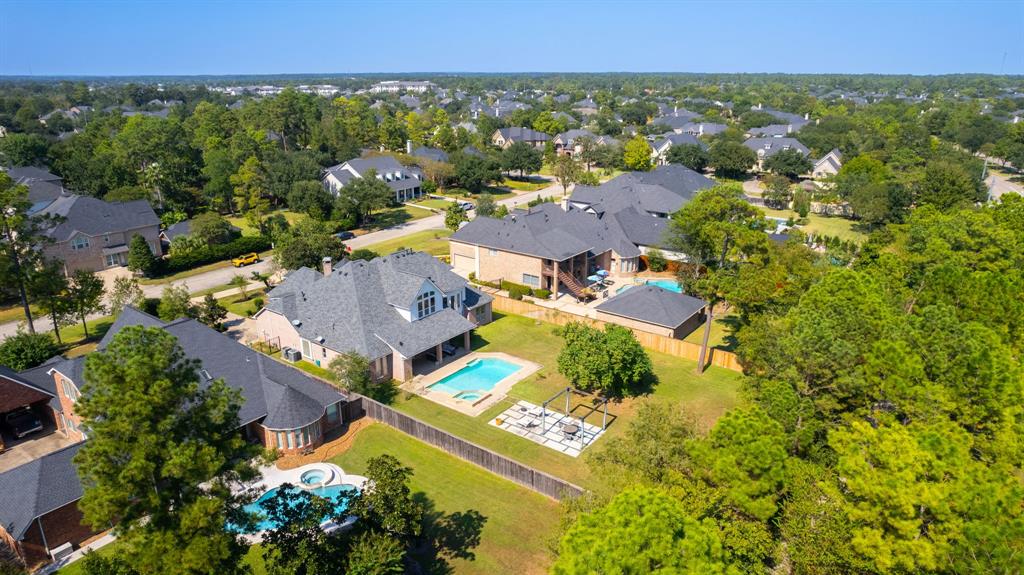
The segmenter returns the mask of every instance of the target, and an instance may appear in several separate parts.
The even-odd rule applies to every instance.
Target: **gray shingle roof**
[[[670,133],[658,138],[654,143],[653,147],[656,151],[660,151],[667,145],[671,146],[680,145],[695,145],[707,150],[707,145],[692,134],[686,133],[676,134],[678,133]]]
[[[92,236],[141,228],[149,226],[158,226],[160,221],[147,200],[142,200],[120,203],[113,203],[86,196],[69,195],[58,198],[39,213],[62,217],[63,221],[48,231],[49,236],[59,242],[71,238],[76,232]]]
[[[472,329],[474,325],[453,309],[441,309],[427,317],[413,321],[406,320],[398,310],[412,308],[417,293],[428,281],[443,293],[452,294],[467,287],[466,281],[452,272],[450,267],[426,253],[405,251],[368,261],[349,261],[337,267],[327,276],[305,267],[289,274],[284,281],[268,293],[268,303],[264,312],[282,313],[295,326],[301,337],[313,341],[323,338],[323,345],[338,352],[353,351],[372,359],[383,357],[396,350],[404,356],[409,357]]]
[[[633,286],[621,292],[596,307],[598,311],[641,321],[655,325],[674,329],[699,312],[707,304],[703,300],[652,285]]]
[[[83,494],[82,485],[72,460],[84,443],[79,443],[51,453],[0,474],[0,524],[17,540],[21,540],[35,519],[49,512],[80,499]]]
[[[49,403],[50,407],[59,412],[63,411],[62,405],[57,397],[56,383],[52,375],[49,373],[50,369],[67,360],[60,356],[56,356],[51,358],[39,366],[22,371],[18,375],[23,379],[31,383],[38,388],[43,390],[53,396]]]
[[[389,187],[396,191],[413,189],[422,185],[422,181],[418,178],[419,172],[418,168],[403,166],[393,156],[387,155],[355,158],[325,169],[325,176],[331,174],[344,186],[355,177],[365,177],[370,170],[374,170],[378,176],[384,176],[388,174],[401,173],[404,179],[384,180]],[[350,170],[344,168],[347,166],[355,171],[358,176],[354,176]]]
[[[667,214],[673,213],[689,201],[701,190],[715,186],[713,181],[690,169],[680,165],[659,166],[650,172],[632,172],[621,175],[598,186],[587,186],[577,185],[569,201],[575,204],[585,204],[599,214],[612,214],[632,206],[640,212]]]
[[[756,152],[759,156],[770,157],[785,149],[794,149],[798,151],[805,157],[809,155],[809,149],[797,140],[793,138],[783,137],[757,137],[750,138],[743,142],[745,146]]]
[[[512,127],[508,128],[502,128],[498,130],[502,137],[506,140],[512,140],[513,142],[524,141],[547,141],[551,138],[548,134],[534,130],[530,128],[520,127]]]
[[[747,129],[747,133],[756,137],[781,137],[799,131],[801,126],[789,124],[771,124],[771,125],[755,128]]]
[[[343,393],[295,368],[290,367],[265,356],[192,319],[183,319],[166,323],[128,306],[100,342],[99,348],[104,349],[119,330],[128,325],[142,325],[152,327],[160,327],[177,338],[179,344],[187,357],[198,360],[203,368],[213,379],[222,378],[229,386],[239,390],[244,400],[239,413],[240,422],[244,424],[265,417],[262,425],[274,429],[293,429],[309,425],[323,415],[328,406],[347,399]],[[201,373],[201,385],[207,381]]]
[[[448,154],[444,151],[440,149],[423,146],[413,149],[411,155],[417,158],[423,158],[438,162],[448,162],[449,160]]]
[[[454,240],[486,247],[560,261],[584,252],[599,254],[611,249],[623,257],[634,257],[639,255],[639,249],[628,239],[616,220],[600,220],[595,215],[576,210],[565,211],[555,204],[546,203],[526,211],[518,210],[504,219],[479,217],[468,223],[450,237]]]

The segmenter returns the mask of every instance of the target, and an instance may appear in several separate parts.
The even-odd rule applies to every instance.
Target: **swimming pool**
[[[682,293],[683,291],[680,285],[675,280],[667,279],[649,279],[644,281],[644,285],[653,285],[671,291],[678,293]],[[617,289],[616,294],[620,293],[634,286],[627,284]]]
[[[335,514],[340,515],[347,510],[350,497],[358,492],[356,485],[338,484],[311,489],[303,489],[296,487],[287,488],[290,493],[310,493],[334,501],[335,505]],[[266,492],[255,501],[242,508],[246,513],[257,518],[252,530],[244,533],[255,533],[273,529],[278,526],[276,522],[266,517],[263,504],[277,494],[284,487],[276,487]],[[228,527],[237,532],[243,531],[232,525]],[[321,522],[325,522],[331,519],[330,516],[322,518]]]
[[[520,365],[497,358],[479,358],[471,361],[462,368],[428,387],[430,390],[444,392],[460,399],[472,400],[480,398],[484,392],[491,391],[498,382],[521,369]]]

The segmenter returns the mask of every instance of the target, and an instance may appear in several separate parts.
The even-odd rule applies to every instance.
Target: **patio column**
[[[435,365],[441,365],[443,358],[443,353],[442,344],[438,343],[435,348]]]
[[[559,296],[559,262],[554,260],[553,265],[553,274],[554,272],[553,281],[553,288],[552,292],[554,296],[554,300],[558,301],[557,300]]]
[[[471,350],[471,331],[468,331],[463,334],[464,343],[464,347],[467,352]]]

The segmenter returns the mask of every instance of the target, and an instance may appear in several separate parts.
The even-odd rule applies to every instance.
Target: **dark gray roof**
[[[528,211],[518,210],[503,219],[479,217],[468,223],[451,236],[453,240],[486,247],[560,261],[584,252],[599,254],[611,249],[623,257],[634,257],[639,255],[639,251],[614,219],[602,220],[592,214],[577,210],[565,211],[555,204],[545,203]]]
[[[38,366],[23,371],[18,374],[21,378],[31,383],[36,387],[43,390],[53,396],[49,404],[51,408],[58,412],[63,411],[62,405],[57,397],[56,383],[50,371],[55,366],[68,360],[60,356],[55,356]]]
[[[801,126],[795,126],[791,124],[773,124],[771,125],[748,129],[747,133],[756,137],[782,137],[798,131]]]
[[[63,221],[48,231],[49,236],[58,242],[70,239],[76,232],[92,236],[159,225],[160,221],[147,200],[142,200],[120,203],[113,203],[86,196],[66,195],[58,198],[39,213],[62,217]]]
[[[423,146],[413,149],[411,155],[417,158],[423,158],[438,162],[449,162],[448,154],[444,151],[440,149]]]
[[[0,474],[0,524],[17,540],[21,540],[35,519],[63,506],[78,500],[83,496],[83,488],[72,460],[84,443],[80,442],[76,444],[48,454]]]
[[[569,147],[573,146],[577,138],[586,137],[596,141],[597,136],[590,131],[585,129],[573,129],[556,135],[554,140],[564,146]]]
[[[44,169],[29,166],[23,167],[13,167],[6,170],[9,177],[17,183],[23,183],[32,180],[54,183],[59,185],[62,181],[62,178]]]
[[[186,220],[177,222],[167,227],[163,232],[164,237],[169,241],[171,241],[175,238],[181,236],[188,236],[191,232],[191,220]]]
[[[794,149],[798,151],[805,157],[809,155],[809,149],[797,140],[793,138],[783,137],[757,137],[750,138],[743,142],[745,146],[756,152],[759,156],[770,157],[785,149]]]
[[[724,132],[729,127],[725,124],[708,122],[690,122],[676,128],[677,131],[688,133],[707,135],[715,135]]]
[[[31,212],[36,213],[65,193],[62,183],[62,178],[42,169],[34,167],[16,167],[5,170],[15,184],[28,187],[29,193],[28,198],[32,205]]]
[[[442,309],[429,316],[413,321],[406,320],[399,310],[407,310],[412,314],[416,295],[428,282],[444,293],[453,294],[461,290],[466,300],[467,281],[452,272],[450,266],[423,252],[403,251],[369,261],[348,261],[337,267],[327,276],[308,268],[301,268],[289,274],[282,283],[269,292],[267,307],[259,313],[280,313],[292,323],[303,338],[314,341],[338,352],[354,351],[371,359],[383,357],[395,350],[405,357],[410,357],[472,329],[473,325],[455,310]]]
[[[679,326],[701,310],[707,304],[703,300],[652,285],[634,286],[624,290],[596,307],[599,311],[673,329]]]
[[[528,128],[522,127],[511,127],[509,128],[502,128],[498,130],[504,139],[515,142],[522,141],[547,141],[551,138],[548,134]]]
[[[376,174],[382,178],[388,186],[397,191],[411,189],[421,186],[422,182],[419,178],[419,169],[401,165],[393,156],[387,155],[374,156],[355,158],[325,169],[325,176],[330,173],[344,186],[355,177],[364,177],[370,170],[374,170]],[[400,173],[403,179],[389,179],[387,175]],[[355,170],[356,176],[351,172]]]
[[[640,212],[663,214],[673,213],[689,201],[701,190],[714,186],[714,181],[684,166],[678,165],[659,166],[650,172],[628,172],[598,186],[577,186],[569,200],[571,204],[582,204],[599,214],[612,214],[633,206]]]
[[[707,145],[692,134],[686,133],[671,133],[660,137],[654,141],[653,147],[657,152],[667,145],[671,146],[680,145],[695,145],[707,150]]]
[[[104,349],[119,330],[128,325],[141,325],[161,328],[175,336],[186,356],[199,361],[202,369],[213,379],[222,378],[229,386],[239,390],[244,400],[238,414],[242,424],[265,418],[261,424],[270,429],[295,429],[312,423],[323,416],[328,406],[347,399],[343,393],[295,368],[283,364],[249,348],[193,319],[182,319],[167,323],[128,306],[100,342],[99,348]],[[200,384],[210,381],[201,372]]]
[[[615,219],[629,240],[638,246],[657,247],[662,248],[666,247],[666,234],[670,222],[668,218],[652,217],[646,213],[642,214],[633,207],[629,207],[610,216]]]

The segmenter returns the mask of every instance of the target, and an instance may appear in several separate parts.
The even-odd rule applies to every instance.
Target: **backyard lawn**
[[[240,229],[243,236],[254,236],[259,235],[257,229],[252,227],[244,216],[230,216],[225,218],[232,225]],[[280,210],[269,213],[268,216],[272,216],[278,214],[283,215],[289,224],[294,224],[296,221],[305,216],[305,214],[286,210]]]
[[[723,316],[716,316],[712,323],[711,330],[709,337],[709,347],[730,351],[733,350],[735,342],[733,339],[733,326],[738,320],[737,316],[731,314]],[[699,327],[685,337],[684,341],[700,345],[703,341],[704,327],[702,323]]]
[[[420,201],[414,202],[419,206],[441,210],[446,209],[451,203],[451,201],[442,199],[429,198]]]
[[[539,190],[550,186],[552,182],[542,179],[529,177],[525,179],[504,178],[498,185],[498,187],[504,187],[521,192],[530,192]]]
[[[798,225],[799,228],[808,233],[817,234],[822,234],[860,243],[867,239],[867,235],[856,228],[857,222],[845,218],[824,216],[816,214],[808,214],[807,223]],[[793,210],[780,210],[763,207],[759,207],[767,216],[785,219],[793,218],[795,220],[800,218]]]
[[[560,516],[558,503],[377,422],[359,432],[351,448],[333,460],[347,473],[361,474],[365,472],[367,459],[386,453],[395,457],[414,472],[411,483],[414,494],[428,503],[431,514],[462,519],[459,525],[474,527],[482,523],[478,545],[464,550],[472,556],[450,560],[451,572],[462,574],[517,573],[545,573],[550,559],[546,551],[548,540],[556,534]],[[428,568],[428,572],[449,572],[442,568]]]
[[[500,402],[477,417],[471,417],[413,394],[400,392],[393,403],[393,407],[459,436],[551,474],[588,488],[600,488],[603,482],[600,472],[593,473],[585,461],[586,457],[572,458],[487,424],[516,400],[524,399],[537,405],[568,385],[567,380],[557,372],[556,359],[563,341],[553,333],[555,326],[520,316],[495,313],[495,321],[475,330],[473,346],[476,351],[500,351],[538,363],[542,366],[541,370],[513,387],[505,401]],[[641,400],[668,401],[682,405],[696,417],[701,427],[706,429],[728,409],[738,404],[741,374],[712,366],[701,376],[695,375],[696,362],[649,351],[658,381],[651,392],[639,398],[628,398],[609,405],[609,413],[614,417],[605,435],[586,451],[598,449],[610,437],[624,433]],[[596,413],[587,422],[600,422],[600,415]],[[574,405],[583,405],[586,400],[579,397]]]
[[[434,230],[426,230],[373,244],[365,247],[381,255],[387,255],[401,248],[407,248],[417,251],[423,251],[433,255],[445,255],[449,253],[448,242],[446,238],[453,233],[447,229],[436,229]]]
[[[265,291],[257,289],[252,289],[247,291],[245,299],[241,294],[236,294],[224,297],[216,300],[230,312],[239,316],[248,317],[260,309],[265,301]]]

